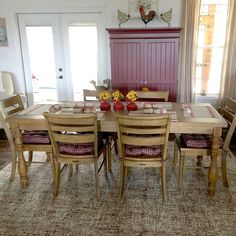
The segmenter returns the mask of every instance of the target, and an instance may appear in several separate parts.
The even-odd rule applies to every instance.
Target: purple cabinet
[[[180,28],[169,28],[147,29],[128,29],[107,29],[110,35],[111,63],[112,89],[119,89],[125,93],[132,89],[139,90],[144,86],[146,86],[152,90],[169,90],[170,92],[169,101],[176,101],[177,80],[178,66],[178,52],[179,46]]]

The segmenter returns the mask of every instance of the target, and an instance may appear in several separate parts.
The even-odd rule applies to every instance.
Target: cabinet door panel
[[[176,93],[176,78],[178,63],[178,39],[147,39],[146,42],[147,55],[146,58],[146,65],[145,67],[147,71],[145,71],[146,76],[147,86],[153,89],[158,90],[170,90],[170,96],[175,101]]]
[[[143,47],[143,40],[126,40],[113,40],[111,43],[111,49],[112,83],[112,88],[114,89],[118,88],[127,87],[126,91],[128,88],[136,89],[132,86],[136,87],[137,81],[142,81],[143,75],[143,59],[142,55]]]

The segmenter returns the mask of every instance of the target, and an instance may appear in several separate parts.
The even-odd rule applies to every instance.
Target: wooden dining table
[[[227,123],[215,109],[211,105],[206,103],[196,104],[161,103],[142,103],[138,105],[139,109],[135,112],[129,112],[130,115],[149,115],[154,116],[163,113],[170,114],[171,120],[170,129],[170,133],[186,133],[211,134],[213,135],[212,144],[211,161],[208,176],[208,183],[207,190],[209,194],[214,194],[216,189],[216,183],[218,175],[217,160],[220,140],[222,132],[222,128],[227,127]],[[48,111],[52,104],[38,104],[27,108],[24,110],[10,117],[8,121],[14,134],[19,133],[19,130],[47,130],[47,128],[43,113]],[[84,102],[84,112],[89,112],[89,110],[97,113],[98,121],[98,129],[102,132],[117,132],[115,112],[113,110],[105,112],[99,110],[99,106],[95,101],[94,103],[95,109],[91,109],[92,105],[91,102]],[[15,138],[15,143],[18,154],[18,169],[20,176],[21,184],[23,187],[28,185],[27,167],[22,148],[22,139],[18,134]],[[60,104],[61,108],[57,113],[64,113],[73,114],[82,111],[78,108],[78,104],[70,102],[71,106]],[[126,110],[124,113],[128,113]],[[81,107],[82,102],[80,104]]]

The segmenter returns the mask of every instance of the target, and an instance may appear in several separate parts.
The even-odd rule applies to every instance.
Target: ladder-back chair
[[[211,156],[211,135],[187,134],[183,134],[181,135],[176,135],[175,147],[173,164],[175,168],[178,155],[180,156],[179,160],[179,164],[178,181],[180,188],[183,184],[184,166],[186,157],[198,157],[198,165],[201,166],[201,161],[203,156]],[[236,101],[228,97],[226,97],[223,102],[219,110],[220,114],[224,117],[228,124],[227,130],[223,130],[222,141],[219,151],[219,158],[221,158],[221,167],[223,183],[224,186],[228,188],[227,169],[226,159],[228,155],[233,156],[232,152],[230,150],[229,145],[236,126]]]
[[[97,126],[97,118],[96,114],[75,114],[71,115],[67,114],[54,114],[45,112],[44,115],[47,124],[50,137],[53,149],[53,155],[55,166],[55,187],[54,196],[57,196],[59,192],[60,183],[61,163],[68,164],[68,165],[75,164],[94,164],[95,177],[96,183],[96,194],[98,198],[100,196],[99,179],[98,173],[100,168],[98,170],[98,160],[102,153],[103,155],[104,170],[106,173],[106,147],[103,143],[102,139],[98,137]]]
[[[7,121],[8,118],[13,115],[23,110],[24,108],[20,95],[15,95],[0,101],[0,120],[6,134],[9,143],[12,161],[11,180],[14,178],[16,170],[17,156],[17,147],[15,144],[15,139],[11,129]],[[32,161],[33,151],[45,151],[48,155],[49,156],[52,150],[51,147],[49,137],[46,131],[31,131],[27,130],[27,131],[18,129],[20,130],[18,135],[20,135],[23,141],[23,145],[22,147],[23,151],[29,151],[28,158],[29,158],[28,163],[30,164]]]
[[[137,116],[121,115],[117,115],[118,143],[119,154],[120,160],[120,188],[119,195],[121,199],[123,195],[125,174],[127,167],[159,167],[161,170],[162,189],[163,197],[163,201],[167,200],[166,171],[167,149],[168,144],[169,132],[170,120],[168,115],[152,116]]]

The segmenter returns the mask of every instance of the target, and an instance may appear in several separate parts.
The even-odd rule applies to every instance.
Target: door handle
[[[63,79],[63,76],[61,75],[56,78],[58,79]]]

